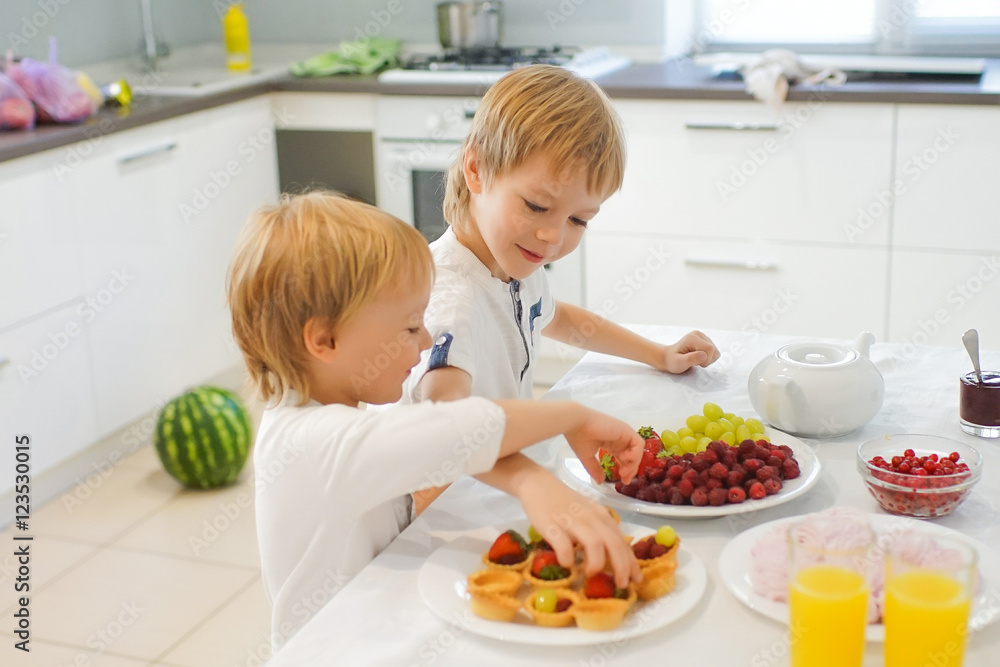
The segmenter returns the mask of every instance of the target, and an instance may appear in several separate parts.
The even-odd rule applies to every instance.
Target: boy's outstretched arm
[[[542,330],[543,335],[567,344],[587,350],[621,357],[647,364],[659,370],[671,373],[682,373],[695,366],[706,367],[718,359],[721,354],[709,338],[699,331],[692,331],[672,345],[663,345],[647,339],[598,315],[576,306],[556,301],[553,320]]]
[[[574,541],[585,549],[585,568],[588,574],[602,570],[609,559],[618,586],[624,587],[630,579],[636,579],[640,576],[637,562],[608,511],[560,482],[552,473],[522,454],[515,453],[498,460],[491,472],[476,475],[477,479],[517,498],[521,503],[530,521],[552,546],[561,564],[568,567],[574,560]],[[509,435],[519,440],[537,442],[551,436],[538,433],[539,422],[549,419],[549,406],[557,404],[546,401],[496,401],[506,410]],[[455,400],[471,395],[471,378],[465,371],[455,368],[442,368],[429,372],[421,381],[423,398],[433,400]],[[627,475],[633,476],[638,464],[638,458],[628,466]],[[641,458],[641,437],[636,455]],[[506,404],[513,404],[511,412]]]

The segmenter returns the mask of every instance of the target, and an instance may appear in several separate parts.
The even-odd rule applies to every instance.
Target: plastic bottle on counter
[[[249,30],[247,18],[244,12],[242,3],[236,3],[229,6],[222,18],[223,31],[226,50],[227,67],[231,71],[242,71],[249,70],[251,66],[251,55]]]

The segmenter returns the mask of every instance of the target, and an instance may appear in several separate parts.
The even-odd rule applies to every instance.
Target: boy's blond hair
[[[306,370],[308,355],[303,338],[304,325],[312,318],[322,318],[332,330],[348,321],[380,294],[404,285],[430,284],[433,279],[433,260],[425,240],[413,227],[376,208],[330,192],[313,192],[294,196],[284,195],[277,205],[265,207],[254,214],[243,229],[229,269],[227,287],[234,337],[242,352],[251,377],[263,399],[281,398],[291,389],[297,393],[300,406],[309,400],[310,388]]]
[[[533,152],[540,150],[548,155],[557,174],[568,168],[585,168],[587,190],[607,198],[621,187],[625,164],[625,140],[619,119],[608,98],[596,84],[564,68],[550,65],[530,65],[508,74],[490,88],[477,109],[470,129],[457,160],[449,169],[443,209],[445,220],[459,228],[467,222],[470,194],[463,173],[464,158],[470,149],[477,155],[480,178],[487,187],[494,177],[501,176],[520,165]]]

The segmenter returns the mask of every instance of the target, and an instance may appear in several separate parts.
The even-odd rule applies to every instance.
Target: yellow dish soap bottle
[[[251,66],[250,37],[247,18],[244,12],[242,3],[230,4],[222,19],[227,66],[230,71],[242,71],[249,70]]]

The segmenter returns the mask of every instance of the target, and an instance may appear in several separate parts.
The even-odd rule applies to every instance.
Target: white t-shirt
[[[315,401],[297,408],[293,397],[264,411],[254,449],[257,527],[264,587],[273,605],[272,629],[275,646],[282,644],[411,522],[411,491],[452,482],[464,474],[477,474],[490,470],[497,459],[505,424],[505,413],[497,404],[479,397],[452,402],[397,406],[374,413],[337,404],[322,405]]]
[[[456,367],[468,372],[472,379],[472,395],[495,399],[532,397],[532,373],[542,330],[554,317],[554,305],[544,270],[538,270],[522,281],[512,280],[506,283],[495,277],[471,250],[461,244],[450,227],[431,247],[436,267],[436,279],[424,320],[435,344],[421,354],[421,360],[405,382],[402,403],[422,401],[420,382],[426,372],[441,367]]]

